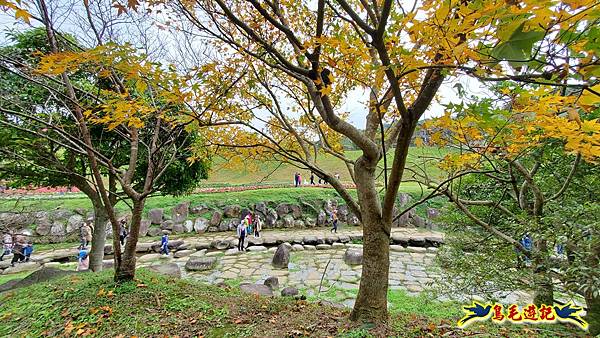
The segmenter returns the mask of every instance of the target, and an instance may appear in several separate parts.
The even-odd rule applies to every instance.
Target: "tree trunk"
[[[114,278],[116,282],[122,282],[131,281],[135,278],[136,255],[136,247],[138,240],[143,208],[145,203],[145,199],[133,202],[132,216],[129,235],[125,245],[120,265],[116,266]],[[113,235],[118,237],[118,232]]]
[[[105,210],[103,206],[98,206],[94,205],[94,228],[92,240],[92,245],[90,253],[89,266],[90,270],[97,272],[102,271],[104,254],[104,250],[106,239],[106,225],[108,221],[108,215]]]
[[[553,284],[548,272],[548,255],[547,240],[542,239],[535,242],[535,251],[533,259],[534,275],[534,285],[535,289],[534,300],[534,304],[538,305],[544,304],[549,305],[554,303],[553,294]]]
[[[358,295],[350,319],[357,321],[373,323],[385,322],[388,318],[387,301],[389,266],[389,232],[392,224],[384,224],[381,214],[381,207],[378,194],[375,185],[375,164],[367,162],[362,156],[356,163],[355,170],[358,196],[361,208],[363,231],[363,252],[362,275]],[[373,161],[376,164],[378,159]]]
[[[594,338],[596,335],[600,335],[600,297],[595,297],[590,293],[585,297],[587,310],[587,315],[583,318],[589,323],[588,331]]]

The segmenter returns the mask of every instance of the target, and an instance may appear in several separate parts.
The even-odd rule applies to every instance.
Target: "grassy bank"
[[[114,285],[111,270],[96,274],[86,273],[66,277],[56,281],[32,286],[0,295],[0,336],[79,336],[88,335],[100,337],[133,336],[162,336],[167,335],[217,337],[298,337],[302,336],[321,337],[331,336],[348,337],[392,336],[403,337],[445,336],[454,337],[470,335],[520,337],[573,337],[581,334],[562,325],[541,327],[475,324],[465,331],[455,328],[456,312],[440,305],[434,314],[422,305],[423,299],[403,295],[389,300],[401,301],[403,311],[398,310],[392,303],[390,325],[381,327],[363,326],[348,321],[348,310],[287,298],[265,298],[240,293],[235,286],[212,286],[184,280],[174,280],[142,270],[138,271],[136,282]]]
[[[145,206],[145,211],[155,208],[162,208],[169,209],[181,202],[190,201],[192,206],[202,204],[215,209],[227,205],[236,204],[247,206],[260,202],[269,202],[273,204],[322,201],[329,199],[342,200],[333,188],[310,187],[292,188],[276,188],[227,192],[217,192],[193,194],[180,196],[153,196],[148,199]],[[14,198],[0,199],[0,211],[22,212],[27,211],[49,211],[61,208],[70,210],[81,209],[91,210],[91,201],[81,194],[77,196],[48,196],[30,197],[22,199]],[[418,185],[410,183],[402,184],[401,191],[409,193],[417,199],[421,194],[421,190]],[[121,212],[126,212],[130,209],[127,204],[121,202],[115,207]],[[356,192],[352,189],[350,193],[355,196]]]

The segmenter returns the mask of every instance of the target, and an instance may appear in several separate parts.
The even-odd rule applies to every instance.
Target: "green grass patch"
[[[392,304],[391,318],[388,325],[363,325],[349,321],[349,310],[336,308],[286,297],[261,297],[240,293],[239,281],[226,283],[220,287],[187,280],[181,280],[164,277],[143,269],[138,269],[135,281],[116,285],[112,278],[113,271],[109,270],[99,273],[82,273],[0,294],[0,336],[76,336],[89,335],[97,337],[132,336],[166,336],[243,337],[338,336],[343,337],[375,337],[472,336],[541,337],[567,337],[582,336],[581,332],[563,325],[555,325],[542,328],[516,325],[474,324],[466,330],[457,329],[454,324],[458,318],[451,310],[436,310],[423,303],[423,298],[392,292],[389,297]],[[321,296],[333,296],[337,290],[333,288]],[[356,296],[356,290],[345,290],[352,296]],[[449,319],[439,319],[447,314]],[[396,302],[407,303],[411,305],[401,305]]]

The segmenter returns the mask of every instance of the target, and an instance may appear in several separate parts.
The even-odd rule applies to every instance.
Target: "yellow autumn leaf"
[[[598,95],[588,90],[584,90],[582,94],[579,98],[578,103],[582,105],[588,106],[592,106],[596,105],[600,103],[600,95]],[[591,89],[597,93],[600,93],[600,84],[599,84],[589,88]]]

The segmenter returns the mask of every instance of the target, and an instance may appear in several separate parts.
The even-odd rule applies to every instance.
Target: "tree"
[[[501,84],[495,88],[496,98],[468,98],[463,103],[449,106],[446,116],[426,123],[432,132],[431,139],[436,145],[457,149],[438,162],[449,173],[443,184],[423,175],[414,174],[424,184],[435,189],[448,198],[465,217],[458,219],[459,229],[465,229],[457,240],[459,251],[475,251],[471,255],[463,257],[465,253],[448,256],[447,263],[465,268],[466,264],[474,268],[474,274],[485,274],[495,281],[503,277],[504,288],[530,288],[533,284],[535,304],[552,304],[554,300],[555,280],[560,279],[562,289],[582,294],[586,299],[591,332],[598,332],[598,279],[600,275],[598,253],[600,240],[597,220],[590,217],[598,207],[598,198],[587,192],[597,178],[597,168],[594,164],[600,154],[600,146],[596,141],[600,136],[599,109],[600,97],[581,95],[581,91],[551,90],[538,85],[518,87],[507,84]],[[556,246],[566,247],[568,260],[556,261],[553,253]],[[519,258],[531,259],[531,268],[520,272],[515,265]],[[530,251],[519,241],[527,232],[533,240],[534,246]],[[489,259],[491,253],[498,268],[490,264],[481,265],[483,259]]]
[[[285,2],[272,1],[198,0],[179,2],[174,11],[196,27],[198,31],[213,38],[217,54],[213,66],[203,68],[205,86],[232,88],[212,107],[213,115],[208,119],[192,119],[197,127],[214,126],[207,134],[208,142],[216,147],[234,149],[234,155],[257,156],[261,153],[312,171],[331,184],[361,221],[364,233],[364,262],[360,288],[351,317],[356,320],[380,322],[386,320],[389,259],[389,240],[395,202],[403,177],[408,149],[417,123],[434,99],[445,79],[468,76],[484,81],[540,82],[552,87],[577,87],[586,94],[597,92],[590,87],[591,74],[597,71],[598,54],[586,48],[596,38],[589,33],[599,16],[587,10],[594,4],[590,1],[542,5],[525,2],[455,2],[441,1],[415,2],[410,10],[393,1],[307,1]],[[356,186],[358,199],[354,199],[334,175],[319,166],[318,153],[329,152],[345,163]],[[340,107],[356,89],[367,91],[368,101],[364,108],[365,129],[348,122]],[[350,139],[362,154],[355,160],[347,158],[338,142],[343,137]],[[383,161],[382,192],[378,191],[378,164]],[[583,84],[570,85],[562,80],[578,75]],[[577,57],[565,57],[573,52]]]
[[[114,185],[118,184],[123,198],[131,200],[132,214],[129,239],[122,253],[118,236],[113,236],[115,267],[115,281],[133,280],[135,272],[135,251],[145,199],[160,188],[168,193],[180,193],[190,191],[200,179],[206,177],[208,163],[201,150],[189,148],[197,136],[189,131],[177,119],[185,108],[183,97],[187,95],[183,91],[185,83],[172,68],[166,69],[160,64],[153,62],[130,46],[111,43],[104,44],[99,38],[97,47],[89,49],[69,48],[61,49],[61,35],[56,32],[45,2],[39,1],[39,19],[44,25],[50,54],[42,56],[35,72],[28,68],[29,76],[24,76],[30,82],[39,83],[40,79],[56,84],[55,88],[44,87],[62,100],[61,112],[65,120],[70,121],[77,133],[69,133],[67,126],[40,118],[35,112],[2,109],[15,120],[35,121],[44,125],[61,136],[63,144],[85,156],[90,177],[96,186],[96,190],[115,234],[120,230],[114,206]],[[116,144],[106,149],[101,143],[95,143],[94,130],[118,136]],[[76,78],[82,73],[95,80],[81,87]],[[104,180],[105,172],[109,177],[109,187]],[[121,153],[126,160],[124,166],[120,161]],[[123,148],[124,153],[115,149]]]

